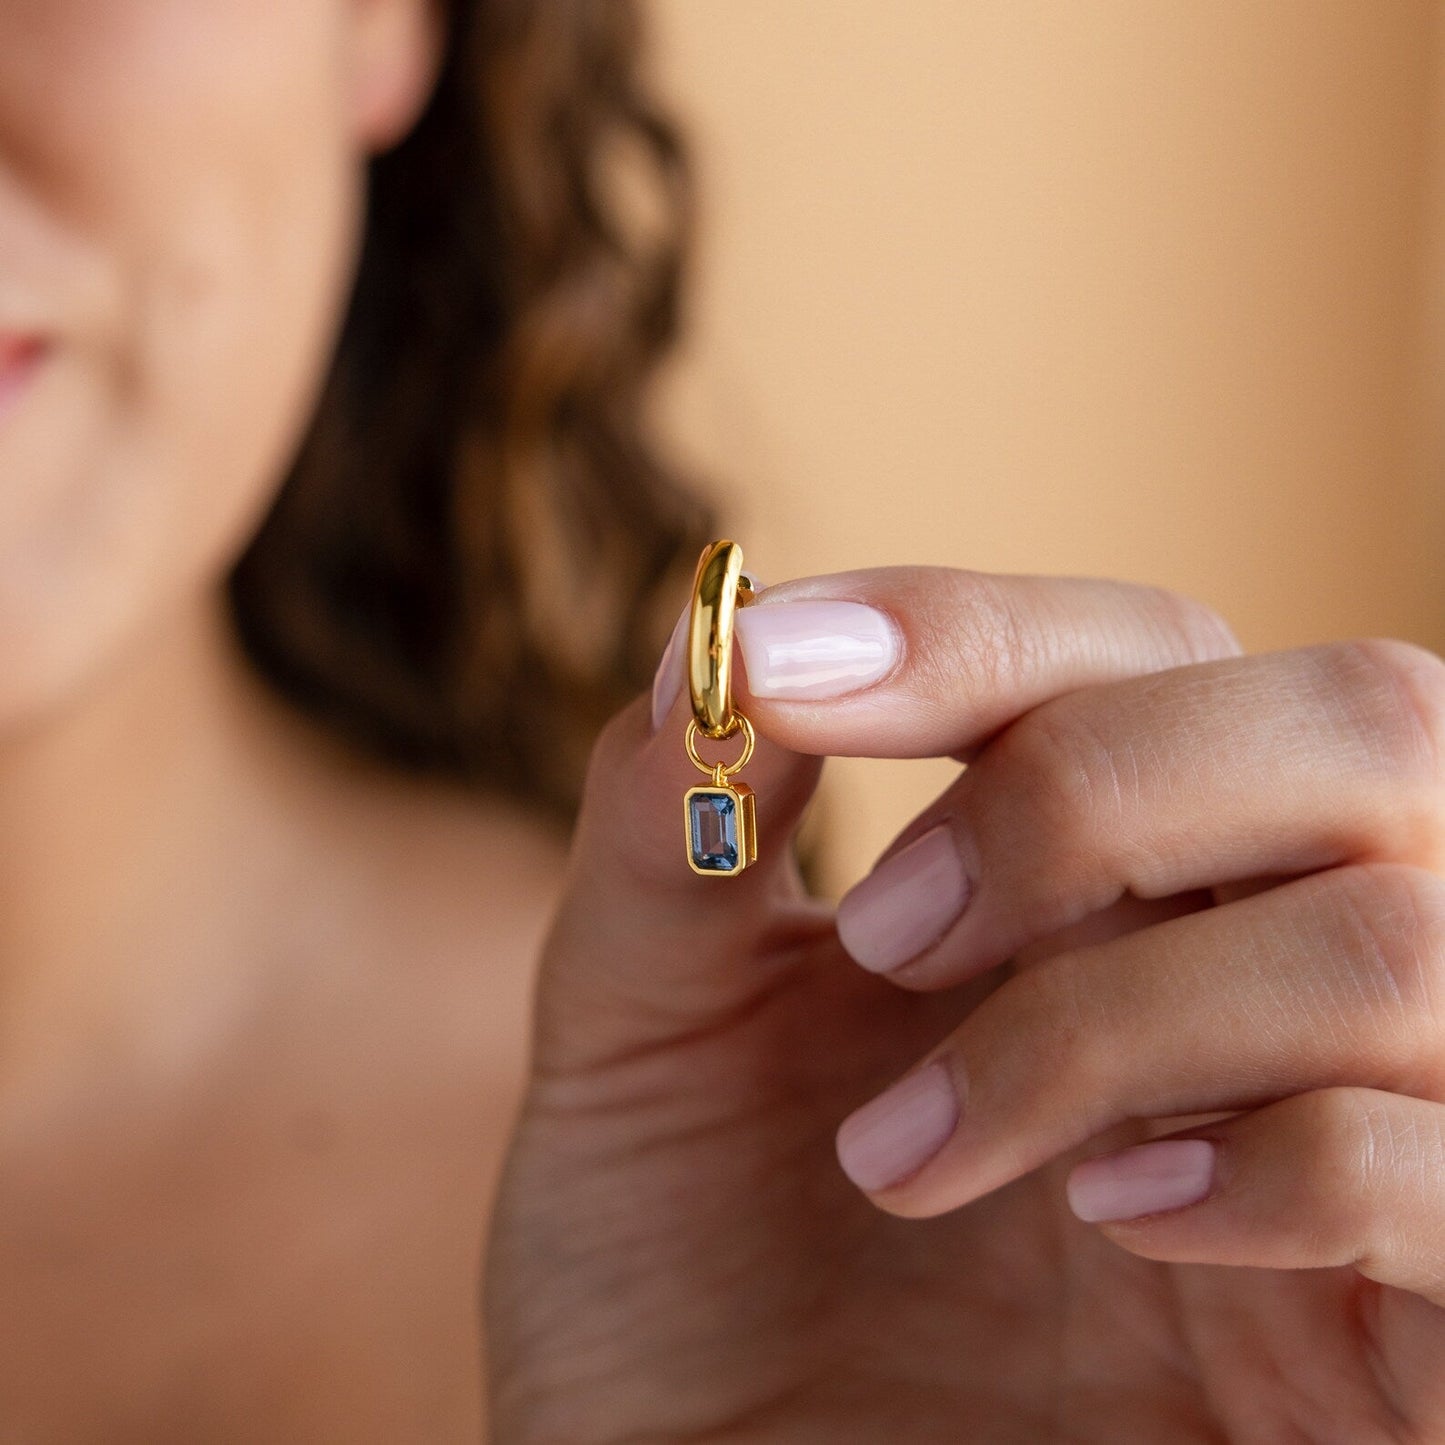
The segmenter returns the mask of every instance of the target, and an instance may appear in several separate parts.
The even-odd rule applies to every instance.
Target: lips
[[[37,335],[0,331],[0,424],[15,406],[46,353],[47,345],[45,338]]]

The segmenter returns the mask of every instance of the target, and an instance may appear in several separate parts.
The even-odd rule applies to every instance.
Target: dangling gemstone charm
[[[742,571],[742,552],[736,543],[722,539],[703,549],[696,571],[688,627],[688,682],[694,717],[689,719],[685,741],[686,754],[711,781],[688,790],[683,800],[688,863],[694,872],[706,876],[732,876],[757,859],[756,805],[753,790],[741,780],[728,781],[752,756],[755,738],[750,721],[731,706],[731,652],[735,609],[753,600],[752,581]],[[742,729],[743,749],[736,762],[707,764],[697,753],[698,735],[720,741]]]
[[[684,797],[685,824],[688,844],[688,861],[694,872],[712,875],[738,873],[757,858],[755,794],[749,785],[740,780],[728,783],[729,775],[741,769],[752,752],[754,737],[750,722],[736,713],[744,732],[744,748],[736,763],[707,765],[696,754],[696,719],[689,720],[686,744],[688,755],[702,771],[710,774],[710,783],[689,788]]]

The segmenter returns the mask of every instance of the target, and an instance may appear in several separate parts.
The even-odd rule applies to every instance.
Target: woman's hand
[[[682,858],[680,797],[698,776],[681,749],[687,703],[679,698],[654,736],[645,698],[616,717],[595,750],[563,904],[544,956],[532,1081],[494,1222],[486,1296],[497,1441],[878,1441],[1439,1443],[1445,1422],[1445,661],[1406,642],[1374,639],[1245,657],[1224,622],[1188,598],[1131,584],[892,567],[780,584],[738,615],[745,670],[738,695],[760,738],[744,777],[757,791],[762,858],[735,880],[697,878]],[[968,765],[837,910],[804,894],[787,846],[826,754],[954,758]]]

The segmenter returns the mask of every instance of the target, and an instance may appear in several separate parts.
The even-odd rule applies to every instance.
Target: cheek
[[[74,683],[125,639],[213,586],[259,522],[315,404],[350,281],[359,231],[361,164],[349,138],[337,15],[315,0],[45,0],[0,9],[0,255],[7,237],[15,238],[15,271],[58,326],[50,361],[0,437],[0,652],[8,661],[0,687],[0,720]],[[20,45],[9,28],[29,16]]]

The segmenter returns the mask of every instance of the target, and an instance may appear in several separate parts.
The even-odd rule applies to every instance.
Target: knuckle
[[[1290,1203],[1290,1212],[1298,1220],[1305,1221],[1322,1253],[1344,1264],[1368,1249],[1378,1225],[1378,1202],[1394,1172],[1399,1148],[1380,1096],[1369,1090],[1333,1086],[1294,1098],[1288,1108],[1295,1116],[1293,1134],[1299,1142],[1297,1178],[1301,1198]]]
[[[1370,977],[1374,994],[1411,1016],[1421,1017],[1434,1034],[1439,1032],[1445,1013],[1445,878],[1426,868],[1407,863],[1382,861],[1358,864],[1333,870],[1334,892],[1340,912],[1339,920],[1348,954]]]
[[[1043,704],[1028,713],[997,741],[997,757],[1004,765],[990,767],[990,790],[1007,816],[1010,836],[1026,840],[1033,854],[1028,872],[1052,898],[1067,897],[1086,912],[1109,905],[1125,887],[1149,893],[1151,875],[1158,872],[1158,853],[1139,824],[1160,769],[1154,728],[1119,728],[1081,692]]]
[[[1335,644],[1326,649],[1334,680],[1365,723],[1385,765],[1435,789],[1445,790],[1445,659],[1416,644],[1394,638],[1366,638]]]
[[[1020,719],[998,741],[997,752],[1002,754],[1005,774],[1020,781],[1017,787],[1006,789],[1015,799],[1027,801],[1032,833],[1056,863],[1094,848],[1094,841],[1122,816],[1129,770],[1079,709],[1045,702]]]
[[[1029,1075],[1027,1081],[1012,1081],[1004,1086],[1016,1094],[1022,1086],[1030,1097],[1044,1098],[1051,1110],[1066,1109],[1078,1120],[1080,1135],[1092,1136],[1115,1122],[1117,1115],[1114,1098],[1120,1056],[1117,1032],[1076,951],[1068,950],[1050,958],[1047,964],[1017,975],[999,992],[1006,1005],[997,1021],[1004,1057],[1018,1059]],[[1038,1059],[1048,1059],[1047,1085],[1040,1090]]]
[[[1411,1118],[1397,1117],[1397,1100],[1376,1090],[1343,1087],[1320,1090],[1289,1101],[1299,1144],[1296,1180],[1299,1195],[1288,1207],[1294,1221],[1307,1221],[1318,1255],[1341,1264],[1353,1264],[1369,1274],[1374,1260],[1400,1250],[1393,1202],[1407,1178],[1422,1165],[1423,1141]]]
[[[1202,662],[1243,655],[1243,649],[1230,625],[1213,607],[1192,596],[1161,587],[1151,587],[1156,609],[1182,646],[1185,662]]]
[[[1379,1166],[1377,1131],[1360,1089],[1344,1086],[1323,1088],[1297,1098],[1295,1105],[1303,1115],[1301,1137],[1307,1140],[1312,1172],[1316,1185],[1336,1185],[1374,1176]]]
[[[1016,684],[1019,678],[1037,675],[1046,661],[1046,640],[1041,630],[1021,615],[1017,602],[996,577],[970,569],[928,569],[919,580],[916,605],[910,608],[921,644],[913,653],[914,665],[921,669],[924,693],[945,697],[955,690],[958,673],[975,678],[985,692],[1001,692]]]

